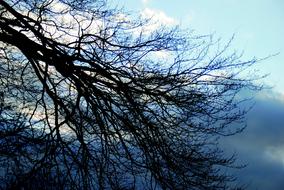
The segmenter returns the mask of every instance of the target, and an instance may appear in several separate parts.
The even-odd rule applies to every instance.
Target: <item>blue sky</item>
[[[284,129],[283,131],[284,123],[283,117],[284,113],[284,103],[279,101],[276,99],[258,99],[254,108],[247,116],[247,127],[244,132],[234,136],[226,137],[223,142],[226,152],[237,153],[238,160],[237,163],[246,165],[248,166],[240,170],[234,171],[240,183],[248,184],[248,190],[283,190],[284,184]]]
[[[253,69],[257,69],[259,74],[271,74],[260,82],[275,87],[266,91],[262,91],[259,96],[256,96],[256,105],[247,118],[247,129],[241,134],[225,139],[224,148],[229,152],[238,152],[240,162],[249,165],[245,168],[235,173],[239,178],[239,182],[249,184],[248,190],[283,190],[284,186],[284,77],[284,1],[282,0],[167,0],[124,0],[119,2],[119,5],[124,7],[128,10],[145,15],[153,15],[158,18],[159,22],[164,25],[173,25],[177,24],[184,28],[193,29],[196,34],[209,34],[214,33],[216,39],[220,37],[226,42],[233,35],[235,35],[231,48],[244,53],[244,59],[255,57],[262,58],[273,54],[280,53],[263,61],[256,65]]]
[[[254,56],[260,58],[279,53],[277,56],[272,57],[267,60],[260,63],[255,67],[262,74],[271,74],[263,81],[267,84],[274,87],[273,90],[279,93],[284,97],[284,81],[283,77],[284,67],[284,26],[283,22],[284,14],[284,0],[196,0],[126,0],[118,2],[128,10],[139,12],[143,12],[155,14],[162,20],[169,19],[174,19],[174,23],[169,22],[169,24],[181,24],[181,27],[195,30],[195,34],[209,34],[214,33],[217,38],[221,37],[225,41],[229,39],[233,34],[235,37],[232,47],[240,52],[244,51],[244,58],[250,58]]]

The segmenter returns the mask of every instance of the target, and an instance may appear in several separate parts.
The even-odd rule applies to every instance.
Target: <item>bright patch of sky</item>
[[[193,29],[196,34],[209,34],[214,33],[216,38],[222,37],[224,43],[234,35],[236,35],[231,47],[239,52],[244,52],[244,59],[254,57],[261,58],[278,53],[280,53],[258,64],[255,68],[260,74],[271,74],[263,81],[267,84],[274,87],[274,91],[284,94],[284,79],[283,75],[284,71],[284,26],[283,22],[284,14],[284,0],[214,0],[163,0],[126,0],[117,2],[120,6],[124,6],[127,10],[142,14],[152,14],[162,24],[180,24],[182,28],[186,28]]]
[[[284,149],[283,149],[284,147],[268,147],[265,152],[267,157],[270,159],[280,162],[283,166],[284,169]]]

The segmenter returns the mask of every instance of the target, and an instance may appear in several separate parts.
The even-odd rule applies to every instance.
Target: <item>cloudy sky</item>
[[[125,0],[119,1],[120,5],[131,11],[138,13],[145,17],[152,17],[158,20],[161,24],[170,26],[179,25],[184,28],[194,29],[196,34],[209,34],[214,33],[215,37],[220,37],[226,41],[234,34],[235,36],[232,47],[240,52],[244,51],[244,58],[251,58],[255,56],[261,58],[278,53],[278,55],[272,57],[258,64],[254,69],[257,69],[260,74],[271,74],[262,81],[262,82],[274,88],[260,92],[256,97],[256,104],[253,110],[249,113],[247,121],[248,126],[246,130],[241,134],[225,139],[226,144],[225,149],[229,152],[238,152],[239,162],[249,165],[245,168],[236,172],[240,182],[248,184],[248,190],[284,190],[284,34],[284,26],[283,22],[284,16],[284,0],[167,0]]]

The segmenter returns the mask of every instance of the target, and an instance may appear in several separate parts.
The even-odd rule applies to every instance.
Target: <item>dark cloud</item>
[[[247,164],[246,168],[236,171],[235,174],[237,176],[240,183],[248,184],[248,190],[284,190],[284,102],[280,96],[276,98],[272,98],[272,96],[264,98],[264,96],[256,101],[256,104],[247,117],[247,128],[243,133],[226,138],[223,145],[226,151],[227,152],[232,153],[237,152],[238,163],[243,164]]]

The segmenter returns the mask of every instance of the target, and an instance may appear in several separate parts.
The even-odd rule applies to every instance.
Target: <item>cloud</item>
[[[284,103],[279,96],[279,98],[272,98],[277,96],[272,91],[271,96],[258,96],[262,98],[256,99],[256,104],[247,117],[247,129],[242,133],[234,136],[228,137],[224,140],[223,145],[227,152],[237,152],[239,161],[239,163],[248,164],[246,168],[240,170],[235,173],[241,183],[249,184],[248,189],[256,190],[254,189],[263,190],[269,189],[278,190],[282,190],[284,186],[283,175],[284,177],[284,109]]]
[[[152,32],[163,26],[173,26],[178,24],[178,22],[173,18],[165,14],[163,11],[154,9],[146,8],[140,13],[142,19],[150,19],[150,21],[145,27],[144,25],[144,30],[149,31],[147,32]]]
[[[163,59],[168,59],[171,55],[171,53],[167,51],[162,50],[160,51],[155,52],[155,54],[156,58]]]
[[[274,161],[279,162],[283,165],[283,170],[284,168],[284,146],[274,146],[266,148],[266,154],[269,160],[270,159]]]
[[[142,0],[142,3],[145,4],[149,3],[151,1],[149,0]]]
[[[265,90],[263,91],[257,95],[258,99],[265,100],[269,99],[271,103],[271,101],[277,102],[280,102],[284,104],[284,92],[278,91]]]
[[[151,18],[155,21],[159,21],[162,24],[169,25],[173,25],[177,24],[176,20],[173,18],[166,15],[163,11],[154,9],[146,8],[141,12],[141,16],[144,18],[149,19],[147,18]]]

